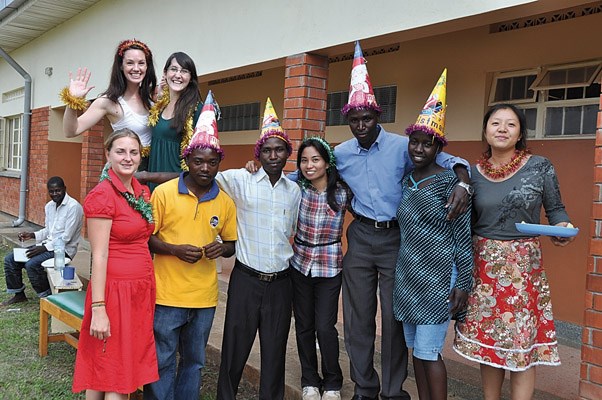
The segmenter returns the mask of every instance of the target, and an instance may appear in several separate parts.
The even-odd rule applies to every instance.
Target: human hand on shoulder
[[[259,169],[253,160],[249,160],[245,165],[245,169],[249,172],[253,174],[257,172]]]
[[[71,74],[73,73],[69,72],[69,80],[70,78],[69,90],[70,94],[75,97],[85,97],[95,86],[87,87],[91,74],[85,67],[83,69],[78,67],[76,77],[74,79]]]
[[[449,198],[445,207],[448,209],[447,217],[446,218],[448,221],[456,219],[458,217],[468,210],[470,202],[470,196],[466,188],[457,184],[454,188]]]
[[[187,244],[181,245],[173,245],[172,251],[172,255],[173,255],[186,262],[191,264],[196,262],[200,260],[203,256],[203,248]]]

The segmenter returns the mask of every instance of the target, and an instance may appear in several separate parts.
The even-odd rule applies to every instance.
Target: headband
[[[140,51],[141,49],[147,57],[152,55],[151,51],[150,50],[146,44],[142,42],[135,39],[129,39],[131,40],[126,40],[121,42],[118,47],[117,54],[122,57],[123,57],[125,51],[135,46],[140,47]]]

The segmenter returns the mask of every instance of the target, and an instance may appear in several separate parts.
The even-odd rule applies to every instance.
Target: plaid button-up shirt
[[[341,240],[345,213],[352,197],[351,193],[347,186],[339,184],[336,191],[336,200],[340,207],[338,213],[332,210],[327,201],[327,195],[325,191],[321,193],[310,187],[302,189],[302,195],[295,241],[293,245],[294,255],[291,261],[291,265],[307,277],[311,271],[311,277],[334,277],[342,271],[342,253]]]

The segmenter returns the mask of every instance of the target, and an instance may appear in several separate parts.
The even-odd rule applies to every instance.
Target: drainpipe
[[[32,80],[30,75],[7,53],[0,46],[0,56],[6,60],[8,64],[12,66],[24,79],[24,104],[22,140],[22,153],[21,162],[20,185],[19,210],[18,219],[12,222],[13,227],[20,226],[25,220],[27,185],[27,172],[29,160],[30,123],[31,115],[31,96]]]

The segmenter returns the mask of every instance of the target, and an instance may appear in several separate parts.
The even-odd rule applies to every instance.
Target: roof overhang
[[[81,12],[87,9],[100,0],[0,0],[0,45],[6,52],[10,52],[35,39]]]

